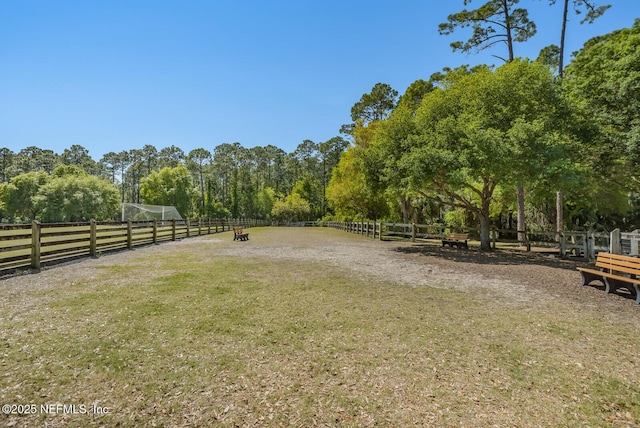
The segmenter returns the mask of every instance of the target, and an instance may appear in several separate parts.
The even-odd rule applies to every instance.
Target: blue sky
[[[160,149],[174,144],[186,152],[201,147],[212,151],[218,144],[239,142],[246,147],[275,145],[291,153],[305,138],[321,143],[339,134],[340,125],[350,122],[350,107],[378,82],[388,83],[401,94],[414,80],[427,78],[444,67],[455,67],[465,64],[501,64],[490,54],[507,55],[502,48],[476,55],[453,53],[448,43],[468,38],[468,31],[445,37],[438,34],[438,24],[446,21],[448,15],[464,9],[463,0],[318,0],[1,0],[0,5],[0,145],[16,152],[31,145],[59,153],[76,143],[85,147],[96,161],[106,152],[136,149],[150,143]],[[612,7],[594,23],[579,25],[580,17],[571,14],[567,35],[567,52],[578,50],[588,38],[631,26],[640,13],[640,0],[594,0],[599,4],[612,3]],[[539,31],[529,42],[516,44],[516,56],[535,58],[543,46],[560,43],[561,5],[549,6],[549,0],[522,0],[519,6],[527,8]],[[476,8],[486,0],[474,0],[467,8]]]

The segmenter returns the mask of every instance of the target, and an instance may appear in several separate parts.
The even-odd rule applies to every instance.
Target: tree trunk
[[[480,223],[480,244],[481,242],[480,249],[483,251],[491,251],[490,227],[489,214],[488,209],[486,212],[479,215]]]
[[[507,39],[508,55],[508,63],[514,60],[513,40],[512,36],[511,19],[509,11],[509,5],[507,0],[502,0],[503,7],[505,19],[505,31]]]
[[[525,194],[523,184],[519,184],[517,191],[517,204],[518,208],[517,221],[517,226],[518,234],[517,238],[520,243],[526,242],[526,230],[525,207]]]
[[[409,223],[409,209],[410,209],[409,205],[409,201],[404,196],[400,196],[400,203],[402,211],[403,217],[403,221],[405,224]]]
[[[490,226],[490,196],[491,193],[487,191],[486,185],[483,193],[485,196],[482,200],[481,204],[481,208],[480,212],[477,212],[479,218],[480,224],[480,249],[483,251],[491,251]]]
[[[559,65],[558,69],[559,77],[563,79],[563,68],[564,56],[565,38],[567,19],[568,10],[569,4],[569,0],[565,0],[564,3],[563,17],[561,34],[561,38],[559,50]]]
[[[564,220],[563,215],[563,195],[562,191],[558,191],[557,193],[556,208],[556,230],[558,233],[562,233],[563,229],[563,224]]]

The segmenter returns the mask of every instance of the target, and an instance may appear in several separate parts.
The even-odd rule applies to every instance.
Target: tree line
[[[186,153],[176,145],[158,150],[154,145],[146,145],[141,149],[106,153],[99,161],[95,161],[84,146],[74,145],[59,154],[36,147],[28,147],[16,153],[7,148],[0,148],[0,211],[4,222],[22,222],[36,219],[44,221],[82,221],[90,219],[102,220],[117,219],[121,203],[128,202],[175,206],[184,217],[222,217],[294,220],[312,218],[321,218],[331,212],[325,194],[332,172],[348,143],[344,138],[338,136],[320,144],[306,139],[290,154],[275,146],[247,148],[236,142],[218,145],[211,151],[200,147]]]

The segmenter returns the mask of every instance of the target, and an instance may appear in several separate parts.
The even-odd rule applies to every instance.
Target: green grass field
[[[126,263],[91,267],[90,259],[81,268],[93,270],[93,275],[0,299],[2,374],[0,392],[1,404],[37,405],[36,413],[24,415],[0,415],[0,425],[15,426],[330,426],[398,426],[534,427],[538,426],[621,427],[640,425],[640,332],[637,319],[624,326],[598,313],[560,301],[548,305],[514,306],[444,289],[402,286],[375,280],[312,260],[307,261],[225,255],[223,250],[234,243],[229,232],[201,238],[197,244],[173,245],[175,250],[158,254],[142,249],[129,253]],[[366,239],[334,231],[306,229],[287,233],[304,233],[309,246],[324,233],[343,246]],[[279,229],[251,229],[251,245],[279,240]],[[78,405],[76,414],[68,414],[69,408],[42,407],[54,404]],[[93,414],[94,405],[102,414]]]

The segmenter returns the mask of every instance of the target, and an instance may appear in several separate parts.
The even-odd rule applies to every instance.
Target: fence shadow
[[[548,254],[544,254],[511,250],[497,249],[490,252],[486,251],[481,251],[477,248],[461,249],[446,247],[442,247],[438,245],[426,243],[416,243],[409,246],[399,246],[393,249],[397,252],[409,254],[418,254],[447,260],[462,263],[468,263],[488,265],[534,265],[551,267],[565,269],[575,271],[576,266],[588,264],[581,260],[565,259],[561,259],[556,255],[554,259]]]

